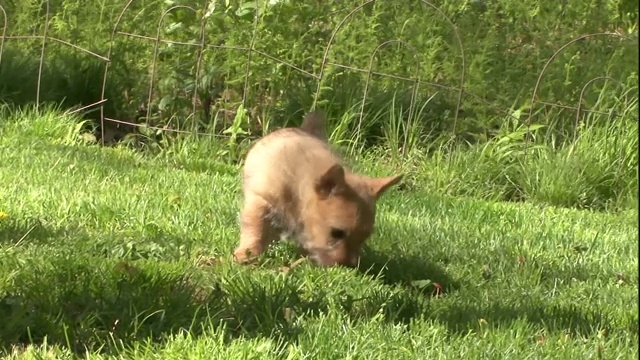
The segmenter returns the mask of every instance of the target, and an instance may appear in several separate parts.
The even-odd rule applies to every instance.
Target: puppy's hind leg
[[[268,217],[270,210],[269,204],[259,196],[246,194],[243,207],[240,218],[240,239],[238,247],[234,250],[234,261],[241,263],[245,263],[253,261],[261,254],[262,254],[269,245],[277,236],[277,232]]]

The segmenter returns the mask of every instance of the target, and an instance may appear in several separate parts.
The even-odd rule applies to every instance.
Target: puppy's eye
[[[337,239],[344,239],[346,236],[346,231],[345,231],[341,229],[332,228],[330,233],[332,238]]]

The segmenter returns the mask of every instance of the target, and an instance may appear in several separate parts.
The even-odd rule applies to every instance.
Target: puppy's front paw
[[[259,249],[254,248],[238,247],[234,252],[233,256],[233,260],[237,263],[245,264],[253,262],[257,259],[261,252]]]

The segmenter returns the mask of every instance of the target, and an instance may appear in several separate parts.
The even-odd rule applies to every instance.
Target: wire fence
[[[201,38],[195,43],[175,41],[161,38],[161,28],[165,17],[170,13],[181,8],[197,14],[199,9],[183,5],[172,6],[163,12],[159,20],[155,36],[132,33],[120,30],[121,22],[134,0],[127,0],[111,30],[108,52],[102,55],[64,40],[49,35],[50,21],[51,17],[49,0],[44,0],[46,14],[42,35],[9,35],[7,31],[9,18],[4,8],[0,4],[0,13],[2,17],[0,37],[0,65],[2,64],[4,47],[6,41],[41,40],[41,46],[36,94],[36,105],[41,103],[40,98],[43,68],[47,60],[47,44],[55,42],[91,56],[103,62],[104,67],[101,96],[96,102],[71,111],[71,113],[100,107],[101,138],[104,144],[105,123],[109,122],[137,127],[144,125],[105,116],[104,106],[109,100],[106,96],[107,83],[109,78],[115,39],[120,36],[153,43],[154,49],[146,106],[146,114],[149,119],[156,78],[159,44],[166,44],[196,48],[197,54],[195,58],[196,79],[200,74],[203,64],[203,54],[209,49],[222,49],[245,52],[246,56],[246,65],[242,98],[244,103],[246,97],[252,57],[257,56],[265,57],[317,81],[317,89],[313,101],[313,108],[317,104],[322,82],[327,66],[332,66],[366,74],[366,80],[362,98],[358,122],[358,129],[363,125],[364,105],[368,95],[372,75],[406,82],[412,84],[412,93],[409,111],[409,119],[415,110],[415,99],[420,87],[424,86],[451,91],[457,94],[453,121],[454,137],[459,119],[461,103],[465,97],[470,97],[487,105],[507,116],[511,116],[510,111],[490,103],[482,97],[465,90],[467,66],[463,44],[458,29],[452,20],[437,6],[425,0],[417,0],[441,16],[452,29],[459,54],[461,66],[459,81],[457,86],[449,86],[420,79],[419,76],[409,77],[375,71],[373,67],[373,61],[379,51],[390,44],[400,44],[413,53],[417,60],[417,54],[408,43],[399,39],[390,39],[379,44],[370,54],[369,68],[360,68],[330,61],[328,55],[337,35],[350,18],[376,0],[368,0],[352,8],[333,30],[324,50],[319,73],[312,73],[290,62],[278,58],[256,48],[255,43],[258,31],[259,5],[254,15],[253,35],[248,46],[232,46],[209,44],[205,42],[205,32],[206,18],[202,18],[200,25]],[[562,44],[546,62],[540,72],[532,92],[526,123],[530,127],[536,105],[572,110],[576,112],[576,125],[583,114],[592,113],[612,116],[613,111],[591,110],[583,107],[583,98],[587,89],[597,81],[611,81],[621,84],[618,80],[602,75],[585,81],[576,106],[555,103],[538,99],[537,94],[541,83],[547,70],[563,51],[576,42],[598,37],[614,37],[636,42],[623,34],[612,32],[603,32],[582,35]],[[170,132],[196,133],[192,131],[146,126],[151,129]],[[193,92],[193,106],[191,117],[196,113],[196,88]],[[208,133],[197,133],[201,135],[227,136]],[[420,62],[416,60],[416,69],[420,69]]]

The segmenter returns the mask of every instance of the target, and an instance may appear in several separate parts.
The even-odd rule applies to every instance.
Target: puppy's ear
[[[332,195],[337,190],[344,186],[345,182],[345,174],[344,169],[340,164],[335,164],[316,180],[315,187],[316,192],[320,198],[324,199]]]
[[[302,130],[324,141],[328,140],[327,139],[326,130],[326,119],[325,114],[318,110],[316,110],[307,114],[304,119],[300,127]]]
[[[377,199],[388,189],[392,186],[398,183],[403,177],[403,175],[395,175],[395,176],[380,178],[374,178],[368,179],[368,183],[370,188],[371,194]]]

